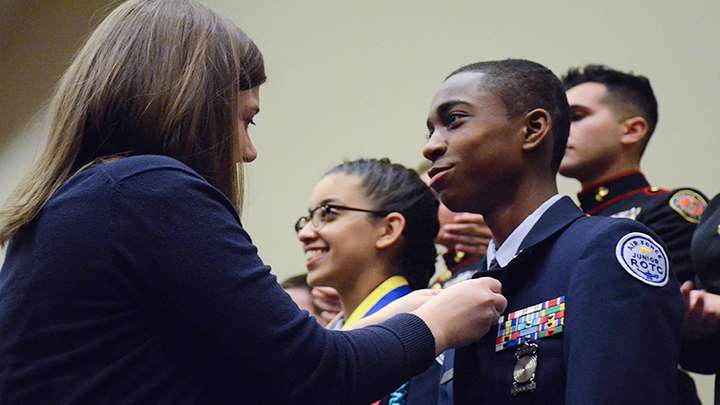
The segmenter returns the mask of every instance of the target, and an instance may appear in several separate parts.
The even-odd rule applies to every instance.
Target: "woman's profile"
[[[498,284],[483,279],[441,294],[409,313],[397,315],[379,325],[348,332],[328,332],[294,304],[259,257],[237,214],[242,202],[242,163],[254,160],[257,155],[247,131],[259,109],[259,87],[266,80],[262,56],[257,47],[235,24],[196,2],[184,0],[132,0],[119,5],[94,31],[61,79],[52,102],[50,133],[45,150],[0,214],[0,242],[8,247],[0,278],[0,402],[8,404],[370,403],[428,365],[436,352],[480,338],[505,306]],[[440,311],[451,300],[458,311]]]

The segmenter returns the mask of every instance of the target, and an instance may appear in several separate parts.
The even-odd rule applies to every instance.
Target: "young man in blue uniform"
[[[423,154],[433,162],[430,185],[439,193],[441,201],[454,211],[482,213],[493,234],[481,275],[499,278],[509,305],[496,327],[481,341],[456,351],[454,375],[455,404],[629,404],[636,403],[675,404],[676,395],[675,376],[679,348],[679,327],[684,311],[676,279],[671,277],[668,257],[657,235],[636,221],[585,216],[569,198],[558,196],[555,177],[565,149],[569,128],[569,109],[562,84],[550,70],[536,63],[519,59],[470,64],[450,74],[433,99],[428,120],[429,140]]]
[[[559,170],[562,175],[576,179],[583,185],[578,197],[582,210],[589,215],[609,216],[627,218],[641,222],[655,232],[665,242],[672,270],[685,292],[693,288],[696,277],[690,252],[693,233],[707,205],[705,195],[691,188],[665,189],[651,186],[640,170],[641,159],[658,122],[658,105],[650,82],[646,77],[620,71],[601,65],[588,65],[583,68],[572,68],[562,77],[571,110],[570,134],[566,151]],[[685,333],[681,355],[681,364],[694,371],[704,371],[701,359],[707,359],[703,342]],[[683,404],[700,404],[693,381],[685,372],[679,371],[679,398]]]

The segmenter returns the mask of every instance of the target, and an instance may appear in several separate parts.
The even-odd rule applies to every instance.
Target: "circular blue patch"
[[[616,255],[619,262],[628,273],[637,279],[649,285],[660,287],[666,285],[669,279],[669,264],[667,255],[661,245],[654,241],[649,235],[638,232],[634,232],[626,235],[619,241],[616,247]]]

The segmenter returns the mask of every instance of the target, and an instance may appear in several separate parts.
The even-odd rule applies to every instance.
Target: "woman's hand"
[[[451,347],[458,347],[480,340],[497,321],[499,316],[505,309],[508,301],[501,294],[501,283],[494,278],[483,277],[483,278],[467,280],[440,291],[437,295],[412,312],[423,320],[431,331],[435,339],[437,355]]]
[[[424,289],[420,290],[416,290],[392,302],[376,312],[354,323],[349,329],[355,329],[380,323],[398,314],[412,312],[438,294],[441,290]]]

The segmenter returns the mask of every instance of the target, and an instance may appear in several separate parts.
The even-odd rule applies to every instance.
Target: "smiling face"
[[[455,216],[457,216],[457,213],[452,211],[446,206],[441,202],[439,202],[438,207],[438,220],[440,227],[454,222]],[[430,177],[426,171],[420,174],[420,178],[426,185],[430,186]]]
[[[494,199],[506,198],[500,191],[513,185],[522,164],[522,148],[521,119],[508,119],[507,110],[501,98],[482,89],[483,73],[465,72],[452,76],[446,80],[433,99],[427,123],[431,136],[423,151],[424,156],[434,164],[428,173],[430,177],[430,186],[437,191],[442,202],[453,211],[483,213],[494,204]]]
[[[342,291],[352,285],[362,272],[367,271],[379,260],[376,242],[382,233],[383,223],[368,213],[344,210],[331,210],[325,218],[325,223],[317,230],[312,223],[308,223],[297,233],[306,255],[306,267],[309,273],[307,279],[309,286],[330,286]],[[362,179],[358,176],[339,173],[325,176],[314,188],[310,201],[311,209],[323,204],[332,204],[373,210],[373,205],[365,195],[361,184]]]
[[[560,173],[565,176],[575,178],[581,181],[590,178],[602,177],[620,158],[623,153],[621,140],[623,133],[622,119],[607,101],[607,91],[605,85],[595,82],[586,82],[571,88],[567,91],[567,95],[571,110],[571,122],[570,133],[564,157],[560,166]]]

